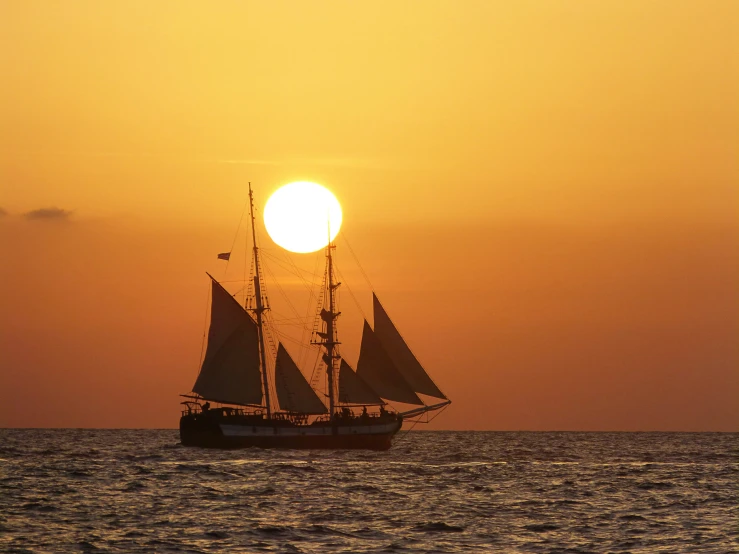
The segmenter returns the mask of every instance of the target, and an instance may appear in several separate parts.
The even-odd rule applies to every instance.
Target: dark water
[[[739,434],[414,432],[404,436],[390,452],[212,451],[180,447],[176,431],[122,430],[0,430],[0,552],[114,551],[119,552],[570,552],[739,552]]]

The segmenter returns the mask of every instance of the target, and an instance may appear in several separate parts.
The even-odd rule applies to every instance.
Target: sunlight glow
[[[311,182],[301,181],[284,185],[271,195],[264,208],[264,221],[268,234],[276,244],[289,251],[299,253],[310,253],[327,246],[329,240],[333,241],[339,231],[342,221],[342,210],[336,197],[325,187]]]

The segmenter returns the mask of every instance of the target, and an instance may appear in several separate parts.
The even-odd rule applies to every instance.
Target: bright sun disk
[[[336,197],[325,187],[311,182],[301,181],[284,185],[271,195],[264,208],[264,221],[268,234],[276,244],[289,251],[299,253],[313,252],[325,247],[338,234],[342,221],[342,210]]]

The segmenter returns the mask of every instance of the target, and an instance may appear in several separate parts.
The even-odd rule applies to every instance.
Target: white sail
[[[278,349],[275,368],[275,384],[280,407],[284,410],[306,414],[323,414],[328,412],[327,408],[320,400],[286,350],[280,342]]]
[[[209,400],[225,403],[240,404],[261,404],[263,398],[261,377],[257,326],[250,316],[221,285],[212,279],[212,294],[211,317],[206,354],[198,377],[193,388],[194,392]]]
[[[382,398],[403,403],[420,405],[424,404],[419,398],[394,364],[370,326],[365,319],[359,358],[357,365],[357,374]]]
[[[342,358],[339,371],[339,402],[350,404],[365,405],[380,405],[385,404],[375,391],[360,378],[348,364],[343,358]]]
[[[430,378],[409,348],[381,305],[376,295],[373,292],[374,333],[395,366],[415,392],[434,397],[443,399],[447,398]]]

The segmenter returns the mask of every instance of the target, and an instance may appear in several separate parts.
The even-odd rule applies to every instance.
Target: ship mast
[[[342,284],[339,282],[334,282],[333,261],[333,257],[332,252],[335,247],[331,242],[329,233],[329,242],[327,246],[327,276],[326,280],[329,304],[329,309],[322,308],[320,316],[326,322],[326,332],[317,334],[324,339],[321,343],[326,349],[323,359],[327,366],[327,375],[329,394],[329,413],[332,418],[335,411],[336,399],[336,385],[334,361],[339,357],[336,347],[340,344],[336,339],[336,327],[335,322],[341,312],[336,312],[335,291]]]
[[[257,322],[261,363],[262,382],[265,402],[266,406],[267,418],[271,419],[271,407],[268,380],[266,362],[266,355],[264,341],[263,318],[263,312],[267,309],[263,303],[261,291],[258,250],[256,239],[253,193],[250,181],[249,184],[250,213],[252,226],[253,249],[255,269],[254,283],[256,302],[256,308],[253,310],[256,315]]]
[[[328,357],[330,361],[328,370],[330,413],[333,416],[335,408],[335,389],[334,362],[335,356],[334,351],[335,347],[338,343],[336,340],[336,329],[334,323],[339,314],[335,312],[335,291],[338,287],[340,283],[334,283],[333,278],[333,261],[332,250],[336,247],[329,242],[328,249],[328,276],[329,298],[329,307],[332,317],[328,320],[327,329],[328,339],[326,345]]]

